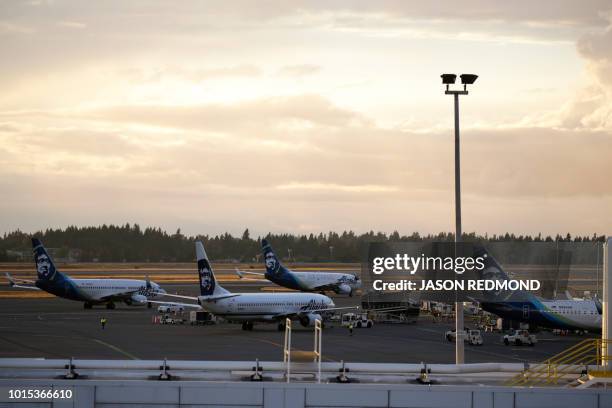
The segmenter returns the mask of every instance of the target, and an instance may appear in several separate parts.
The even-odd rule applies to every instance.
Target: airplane
[[[485,292],[483,299],[476,299],[480,304],[483,310],[497,315],[502,318],[527,323],[531,325],[553,329],[587,331],[601,331],[602,325],[602,306],[597,300],[567,300],[543,299],[530,292],[520,290],[512,292]],[[508,275],[494,258],[482,247],[478,247],[475,251],[475,257],[485,257],[485,267],[481,273],[481,278],[502,281],[509,280]]]
[[[262,273],[236,270],[237,275],[242,279],[245,274],[262,276],[266,279],[280,286],[305,292],[319,292],[332,291],[338,294],[344,294],[353,295],[354,290],[361,287],[361,282],[358,276],[353,274],[326,272],[295,272],[288,269],[282,265],[276,256],[270,244],[264,239],[262,242],[262,247],[266,269],[266,273]]]
[[[284,330],[284,322],[286,318],[299,321],[302,326],[307,327],[315,325],[316,320],[322,320],[321,312],[343,309],[353,309],[357,307],[335,307],[333,300],[324,295],[308,293],[232,293],[222,287],[217,281],[201,241],[195,241],[200,290],[200,296],[196,297],[164,293],[165,296],[185,299],[196,300],[197,304],[180,303],[176,302],[173,304],[205,310],[217,316],[222,317],[231,322],[242,323],[242,330],[252,331],[254,322],[278,322],[278,330]],[[152,301],[156,303],[170,304],[168,302],[158,301]]]
[[[130,306],[140,306],[145,305],[151,307],[148,301],[149,297],[162,296],[166,292],[156,283],[146,280],[120,279],[75,279],[58,271],[50,256],[40,240],[36,238],[32,238],[33,253],[37,271],[37,281],[21,280],[16,280],[8,273],[5,273],[11,287],[35,290],[42,290],[62,298],[84,302],[84,309],[91,309],[94,305],[105,304],[107,309],[115,309],[115,302],[123,302]]]

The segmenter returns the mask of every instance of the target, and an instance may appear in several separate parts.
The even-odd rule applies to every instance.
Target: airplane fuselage
[[[43,290],[60,297],[72,300],[87,302],[92,304],[99,303],[105,303],[113,300],[130,302],[137,295],[152,297],[156,297],[161,288],[155,283],[151,283],[151,289],[147,289],[147,283],[143,280],[121,279],[74,279],[62,276],[54,280],[36,280],[36,286]]]
[[[294,314],[306,314],[310,312],[316,314],[318,310],[334,307],[333,301],[325,295],[305,293],[277,293],[273,294],[261,293],[241,293],[231,297],[215,300],[209,300],[204,296],[198,297],[198,302],[205,310],[234,322],[255,321],[265,321],[269,322],[284,319],[284,316]]]
[[[290,273],[281,273],[277,274],[269,273],[264,274],[267,279],[281,286],[296,290],[305,291],[315,291],[332,290],[338,293],[349,293],[360,286],[360,282],[356,279],[354,275],[348,274],[328,272],[295,272],[291,271]]]
[[[493,313],[503,318],[528,323],[547,328],[569,330],[579,330],[600,331],[602,326],[602,318],[601,311],[594,300],[542,300],[536,299],[527,301],[483,302],[481,304],[482,308],[486,311]]]

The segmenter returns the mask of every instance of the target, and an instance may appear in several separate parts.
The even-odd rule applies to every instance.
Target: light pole
[[[479,76],[471,74],[464,74],[460,75],[462,85],[464,89],[456,90],[450,90],[450,85],[454,84],[457,76],[454,74],[441,74],[443,84],[446,86],[445,95],[453,95],[454,99],[455,153],[455,213],[456,219],[455,242],[456,244],[460,242],[462,237],[461,214],[461,199],[460,176],[460,141],[459,118],[459,95],[468,95],[467,86],[473,84]],[[456,364],[462,364],[465,362],[464,353],[464,326],[463,303],[455,300],[456,330]],[[455,254],[457,251],[457,247],[455,247]]]

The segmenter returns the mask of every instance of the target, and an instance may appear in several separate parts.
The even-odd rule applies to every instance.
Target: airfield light
[[[463,90],[451,90],[449,86],[455,84],[456,78],[456,74],[441,74],[442,81],[445,86],[445,94],[454,96],[454,114],[455,136],[455,210],[456,220],[455,243],[461,242],[462,233],[461,216],[461,200],[460,177],[460,142],[459,119],[459,95],[468,95],[467,85],[471,85],[477,80],[478,76],[474,74],[464,74],[460,75]],[[455,301],[456,331],[456,364],[462,364],[465,362],[464,353],[464,340],[463,342],[464,329],[463,302]]]

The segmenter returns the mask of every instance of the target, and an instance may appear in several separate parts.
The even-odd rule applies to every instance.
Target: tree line
[[[292,234],[268,234],[264,237],[253,237],[247,228],[239,238],[227,233],[211,236],[206,235],[186,236],[178,229],[173,235],[157,227],[142,228],[137,224],[80,227],[72,226],[63,229],[49,229],[31,234],[18,230],[6,233],[0,239],[0,261],[29,260],[32,236],[40,238],[47,248],[52,248],[54,257],[79,262],[189,262],[194,260],[194,243],[196,239],[202,240],[211,259],[247,262],[259,261],[262,238],[268,239],[278,256],[284,259],[299,262],[359,262],[368,243],[373,242],[399,241],[408,242],[433,241],[443,242],[454,240],[454,234],[446,232],[423,235],[415,232],[410,235],[401,235],[396,231],[390,234],[372,231],[360,234],[351,231],[296,235]],[[604,242],[604,235],[580,236],[565,235],[547,236],[516,235],[508,233],[497,235],[479,235],[475,233],[467,233],[462,236],[463,241],[476,242]]]

